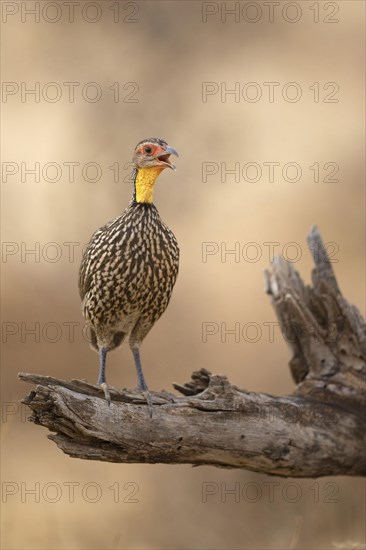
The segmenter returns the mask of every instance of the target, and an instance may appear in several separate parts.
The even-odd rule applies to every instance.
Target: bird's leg
[[[138,347],[132,347],[132,351],[134,358],[138,379],[138,389],[142,391],[147,391],[148,389],[143,373],[142,368],[140,355]]]
[[[152,417],[152,402],[150,393],[143,374],[139,349],[137,346],[131,346],[136,368],[138,380],[138,390],[145,394],[150,418]]]
[[[106,399],[108,403],[109,406],[111,402],[111,399],[108,385],[106,381],[105,370],[107,351],[104,347],[99,350],[100,366],[99,375],[97,384],[99,384],[103,390]]]

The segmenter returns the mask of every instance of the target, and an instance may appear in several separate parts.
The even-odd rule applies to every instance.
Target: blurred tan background
[[[365,294],[364,116],[364,2],[297,2],[300,9],[281,2],[270,23],[268,6],[258,1],[259,11],[243,2],[223,4],[228,10],[240,6],[240,15],[229,16],[220,3],[151,1],[127,2],[77,2],[72,23],[65,2],[42,2],[38,22],[17,2],[2,2],[2,30],[3,129],[2,238],[2,416],[3,548],[229,549],[364,548],[365,538],[364,480],[358,479],[283,480],[253,473],[203,467],[150,465],[119,465],[70,459],[46,438],[47,432],[26,422],[18,401],[31,389],[16,379],[19,371],[37,372],[63,378],[97,379],[98,359],[83,337],[77,277],[82,247],[96,228],[122,212],[133,193],[126,166],[137,142],[147,137],[162,137],[180,152],[176,173],[165,171],[157,182],[154,198],[162,217],[177,235],[181,250],[181,269],[169,308],[143,344],[142,355],[145,374],[151,389],[171,389],[172,382],[188,382],[192,371],[202,367],[228,376],[230,381],[244,388],[276,394],[291,393],[293,385],[287,364],[291,354],[277,327],[271,342],[268,324],[277,321],[263,289],[263,271],[270,265],[269,243],[276,243],[275,252],[299,258],[296,264],[305,281],[310,282],[311,259],[305,244],[310,225],[316,223],[334,252],[336,274],[345,297],[364,313]],[[108,356],[107,375],[110,385],[135,388],[136,376],[128,345]],[[230,170],[236,163],[261,165],[262,177],[255,183],[230,175],[222,182],[221,162]],[[299,165],[303,173],[298,182],[285,181],[280,171],[290,161]],[[244,97],[248,81],[263,93],[257,102],[246,101]],[[202,182],[203,163],[216,163],[218,172]],[[93,182],[93,166],[84,178],[82,168],[91,161],[102,171],[99,181]],[[202,261],[202,243],[211,243],[218,252]],[[264,163],[281,163],[271,183]],[[222,333],[222,322],[229,330],[239,323],[240,339]],[[99,101],[90,102],[81,93],[90,81],[85,93],[103,92]],[[233,89],[237,81],[242,95],[221,97],[222,89]],[[290,101],[295,88],[282,89],[290,81],[303,93],[297,102]],[[202,338],[203,323],[212,323],[218,333]],[[201,99],[204,81],[220,92]],[[221,259],[220,252],[236,247],[241,251],[239,262],[231,254]],[[205,502],[203,493],[207,481],[218,491]],[[40,162],[40,181],[20,167],[30,168]],[[39,101],[20,92],[36,87],[40,86]],[[76,82],[74,103],[69,101],[67,82]],[[277,82],[273,103],[269,99],[267,82]],[[74,182],[70,180],[66,163],[76,162]],[[240,488],[240,497],[224,495],[225,489]],[[336,165],[339,169],[334,182],[324,181]],[[111,165],[120,166],[119,182],[115,182]],[[53,165],[41,172],[49,162],[61,166],[61,176]],[[319,182],[314,176],[314,163],[319,163]],[[269,483],[275,483],[274,499],[270,498]],[[70,483],[76,483],[74,498],[70,498]],[[61,89],[61,98],[53,103],[54,92]],[[250,491],[252,487],[262,495],[257,500]],[[118,82],[120,99],[114,100]]]

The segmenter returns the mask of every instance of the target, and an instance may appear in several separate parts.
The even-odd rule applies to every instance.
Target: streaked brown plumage
[[[121,345],[127,337],[134,356],[140,390],[147,391],[147,387],[142,371],[139,353],[139,346],[154,324],[160,317],[168,305],[178,272],[179,250],[175,236],[162,221],[156,208],[152,202],[152,193],[155,181],[160,172],[167,166],[176,169],[169,161],[170,154],[178,154],[164,141],[153,137],[141,142],[136,146],[134,158],[134,196],[126,210],[119,216],[95,232],[85,250],[82,260],[79,276],[79,289],[83,304],[83,313],[87,324],[91,330],[92,345],[100,354],[100,372],[98,383],[103,387],[106,398],[110,401],[109,392],[105,377],[105,361],[107,352]]]

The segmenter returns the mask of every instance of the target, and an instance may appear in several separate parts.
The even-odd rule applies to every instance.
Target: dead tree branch
[[[109,408],[99,387],[83,381],[73,380],[69,382],[35,374],[20,373],[18,378],[38,385],[23,401],[32,409],[31,421],[46,427],[55,434],[48,436],[68,455],[83,459],[130,463],[157,463],[205,465],[245,469],[282,476],[313,477],[332,475],[366,475],[366,417],[365,413],[366,335],[365,323],[358,311],[343,298],[318,230],[313,228],[307,240],[315,265],[312,275],[312,286],[306,286],[292,265],[279,258],[274,259],[271,271],[266,273],[266,288],[293,354],[290,367],[296,387],[292,395],[280,397],[246,391],[230,384],[225,376],[212,374],[203,369],[193,373],[191,383],[173,386],[184,396],[174,395],[165,391],[153,393],[154,413],[152,420],[148,415],[144,396],[125,390],[112,389],[112,403]]]

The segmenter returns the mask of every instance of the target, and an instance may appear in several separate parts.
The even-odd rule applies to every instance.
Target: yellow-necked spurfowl
[[[106,398],[110,403],[110,394],[105,375],[106,356],[108,352],[121,345],[127,337],[133,354],[137,373],[139,390],[147,393],[149,409],[151,415],[151,401],[143,373],[139,350],[141,343],[167,307],[177,278],[179,259],[179,249],[175,236],[163,222],[153,202],[153,189],[158,176],[167,167],[175,169],[169,158],[178,153],[162,139],[150,138],[142,141],[136,146],[133,159],[134,167],[134,192],[132,200],[126,210],[114,220],[103,226],[94,233],[84,252],[79,273],[79,290],[83,305],[83,314],[90,329],[92,347],[99,352],[100,364],[98,383],[103,389]]]

